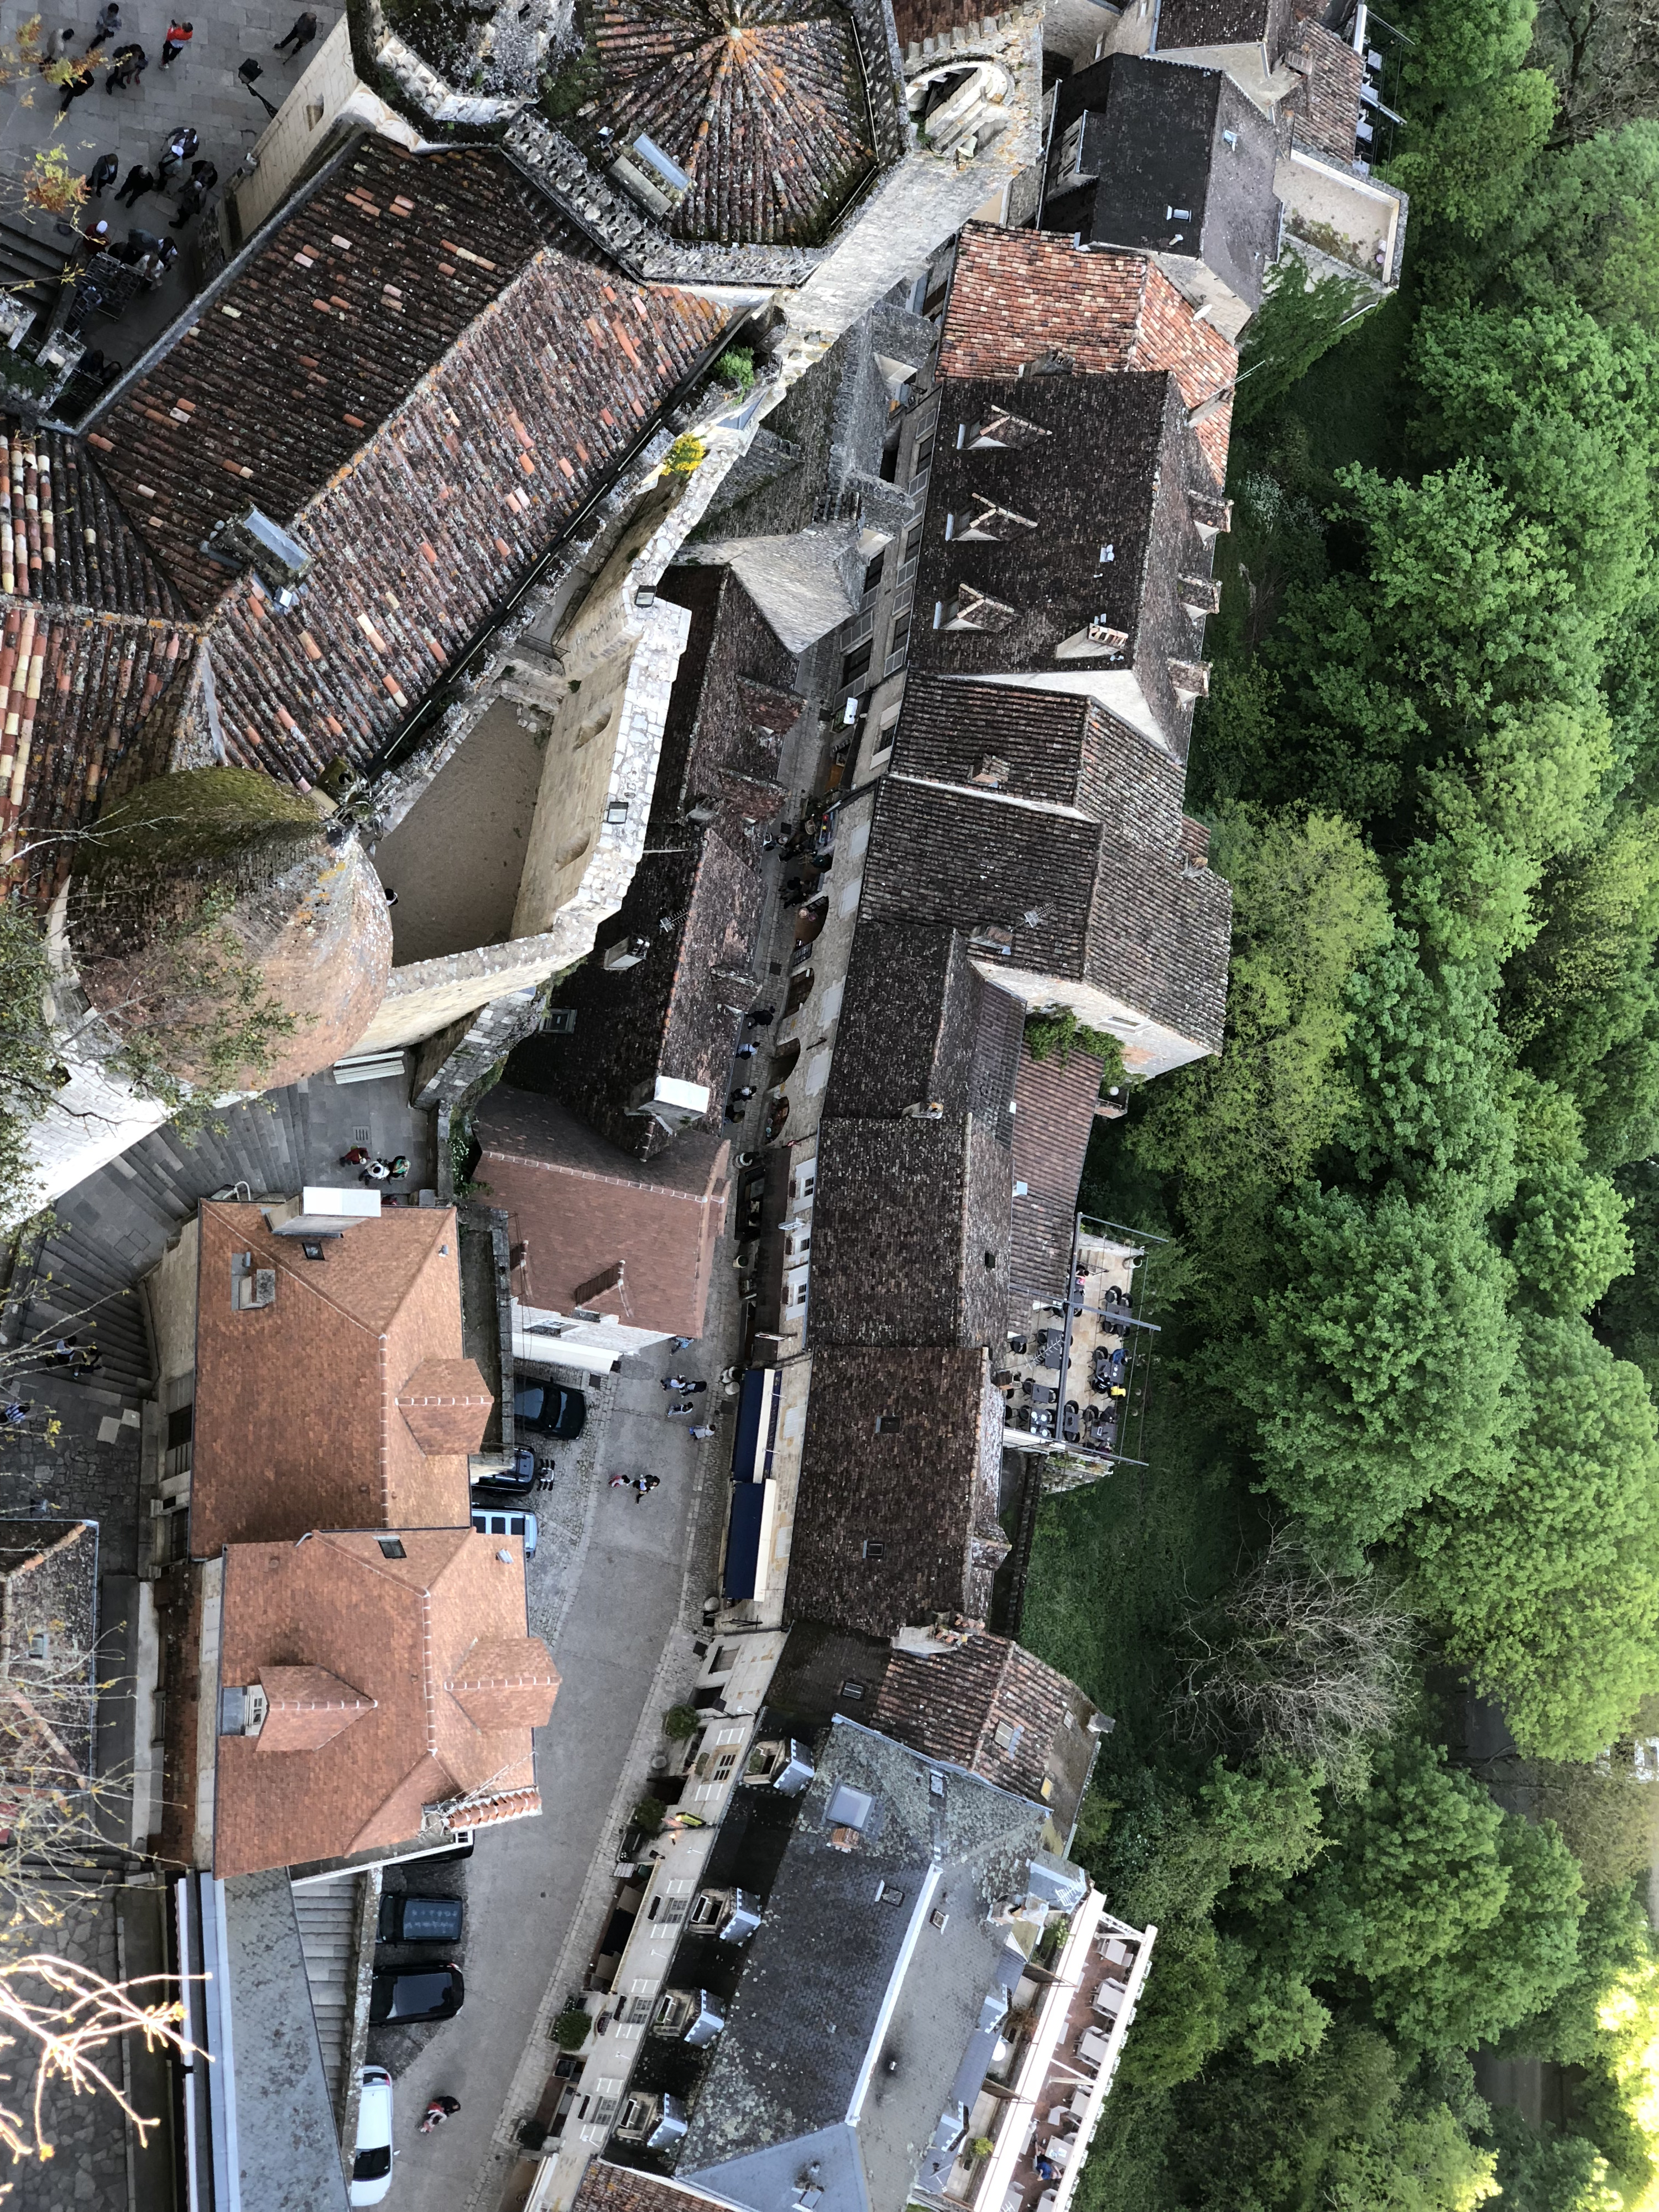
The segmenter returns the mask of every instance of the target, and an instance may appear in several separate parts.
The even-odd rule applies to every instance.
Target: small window
[[[737,1756],[735,1753],[728,1751],[720,1753],[716,1760],[712,1778],[716,1784],[729,1778],[735,1767]]]
[[[998,1263],[996,1253],[988,1251],[983,1254],[984,1265],[988,1270],[994,1270]]]
[[[937,1930],[943,1932],[948,1925],[948,1913],[943,1910],[935,1908],[929,1915],[930,1924]]]
[[[868,1826],[874,1809],[874,1799],[869,1793],[859,1790],[842,1782],[837,1784],[832,1793],[824,1814],[825,1824],[832,1827],[845,1826],[861,1832]]]
[[[844,687],[857,684],[868,673],[872,656],[872,642],[867,641],[844,657],[840,684]]]
[[[738,1654],[736,1645],[718,1646],[709,1666],[709,1673],[715,1674],[729,1672],[734,1665]]]
[[[167,1414],[166,1438],[166,1449],[171,1452],[191,1443],[193,1436],[193,1402],[174,1409]]]
[[[863,580],[862,594],[866,597],[877,590],[880,584],[884,566],[885,552],[884,547],[867,565]]]
[[[45,1660],[50,1656],[51,1646],[50,1634],[46,1632],[37,1632],[30,1634],[28,1640],[28,1656],[33,1659]]]
[[[902,1905],[904,1900],[904,1892],[902,1887],[888,1881],[884,1881],[878,1883],[876,1900],[894,1906]]]
[[[631,2025],[644,2025],[650,2021],[653,2008],[653,2001],[649,1996],[635,1996],[630,2002],[628,2015],[628,2022]]]
[[[877,1416],[876,1431],[878,1434],[899,1432],[902,1425],[902,1417],[891,1414]]]
[[[996,1724],[994,1733],[995,1741],[1003,1751],[1012,1754],[1018,1747],[1023,1735],[1023,1725],[1002,1721]]]
[[[913,479],[929,466],[935,443],[934,434],[930,431],[919,442],[913,457],[912,474]]]
[[[902,563],[907,566],[915,562],[919,556],[925,532],[925,524],[918,523],[911,526],[906,536],[902,553]]]
[[[841,1694],[842,1698],[850,1701],[860,1701],[865,1698],[866,1686],[863,1680],[857,1679],[848,1679],[841,1685]]]
[[[862,1549],[862,1555],[866,1560],[878,1561],[884,1557],[884,1544],[879,1540],[865,1540]]]
[[[404,1546],[399,1538],[393,1536],[379,1538],[379,1546],[384,1558],[390,1559],[401,1559],[407,1556]]]
[[[300,1240],[301,1254],[307,1261],[324,1261],[326,1258],[326,1246],[321,1239],[303,1239]]]

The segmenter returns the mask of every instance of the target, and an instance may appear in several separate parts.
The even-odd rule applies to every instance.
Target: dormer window
[[[1013,449],[1028,447],[1048,437],[1049,432],[1006,409],[996,408],[977,422],[958,424],[957,450]]]
[[[1000,789],[1008,783],[1010,772],[1009,764],[1006,758],[988,753],[981,756],[972,777],[974,784],[988,788]]]
[[[945,523],[945,539],[1006,542],[1020,532],[1036,529],[1036,522],[981,495],[975,495],[967,507],[947,513]]]
[[[1212,543],[1217,534],[1231,532],[1232,517],[1232,501],[1216,495],[1199,493],[1188,495],[1189,512],[1195,528],[1206,544]]]
[[[1100,658],[1118,659],[1125,655],[1129,641],[1128,633],[1110,623],[1103,613],[1092,619],[1085,627],[1054,647],[1056,659]]]
[[[1221,586],[1218,579],[1182,575],[1178,580],[1177,597],[1186,611],[1196,621],[1201,622],[1206,615],[1219,612]]]
[[[1017,610],[971,586],[963,584],[951,599],[936,606],[934,628],[950,630],[969,630],[995,634],[1006,629],[1017,617]]]

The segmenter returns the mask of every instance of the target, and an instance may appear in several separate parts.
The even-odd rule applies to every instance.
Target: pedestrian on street
[[[112,65],[106,78],[105,88],[107,94],[125,89],[137,82],[148,63],[148,58],[143,47],[135,42],[118,48],[112,58]]]
[[[420,2124],[420,2132],[424,2135],[431,2132],[460,2108],[460,2101],[452,2095],[445,2094],[434,2097],[427,2106],[422,2121]]]
[[[408,1157],[400,1154],[394,1157],[389,1164],[392,1179],[406,1179],[410,1171],[410,1164]]]
[[[161,64],[164,69],[171,65],[193,37],[193,23],[172,20],[162,46]]]
[[[667,1409],[669,1417],[692,1413],[696,1410],[694,1400],[688,1399],[672,1404]]]
[[[695,1340],[688,1336],[678,1335],[670,1339],[669,1349],[672,1352],[677,1352],[689,1347]]]
[[[110,227],[107,220],[100,219],[88,229],[80,233],[84,249],[89,257],[94,257],[108,250],[110,246]]]
[[[192,178],[185,184],[179,195],[177,202],[177,213],[168,228],[176,230],[183,228],[199,213],[205,199],[205,193],[200,184]]]
[[[380,1184],[390,1179],[392,1170],[389,1163],[375,1156],[366,1162],[360,1173],[360,1181],[370,1184]]]
[[[106,0],[88,43],[89,50],[101,47],[121,27],[121,18],[118,7],[113,0]]]
[[[59,111],[60,115],[66,112],[74,101],[93,88],[94,76],[91,56],[81,57],[71,64],[73,72],[63,85]]]
[[[746,1102],[756,1095],[756,1087],[752,1085],[744,1085],[734,1090],[731,1095],[734,1103]]]
[[[307,10],[300,15],[288,34],[275,44],[273,50],[281,53],[291,48],[295,58],[316,38],[318,23],[315,15]]]
[[[756,1043],[749,1041],[737,1046],[734,1056],[739,1060],[746,1060],[755,1057],[758,1048]]]
[[[650,1492],[660,1486],[660,1478],[654,1474],[644,1474],[640,1477],[634,1486],[636,1503],[642,1502]]]
[[[204,193],[211,191],[218,183],[218,173],[216,167],[210,161],[201,159],[192,162],[191,173],[191,179],[200,185]],[[388,903],[395,903],[396,893],[387,892]]]
[[[199,151],[199,137],[192,126],[179,126],[171,136],[157,167],[158,185],[164,187],[172,173],[187,161],[192,161]]]
[[[0,1426],[24,1426],[32,1407],[32,1401],[10,1401],[0,1407]]]
[[[105,154],[94,165],[86,179],[88,196],[100,200],[104,193],[114,182],[118,173],[118,159],[114,154]]]
[[[137,199],[157,190],[157,180],[153,172],[143,163],[134,163],[130,167],[117,199],[130,210],[136,205]]]
[[[367,1149],[360,1146],[353,1146],[345,1155],[340,1156],[339,1164],[350,1167],[360,1167],[365,1164],[370,1157]]]
[[[712,1425],[704,1424],[692,1425],[686,1433],[695,1441],[702,1441],[715,1435],[715,1429]]]
[[[609,1483],[610,1487],[626,1487],[630,1486],[633,1479],[624,1474],[620,1474],[611,1477]]]
[[[75,41],[76,33],[72,26],[64,26],[46,42],[41,64],[43,68],[48,64],[63,58]],[[89,42],[89,46],[94,46],[100,43],[95,33]]]
[[[661,1387],[667,1390],[682,1393],[690,1389],[692,1385],[689,1379],[681,1377],[676,1375],[662,1379]],[[676,1340],[678,1344],[683,1340]]]
[[[763,1028],[769,1026],[775,1019],[775,1008],[769,1006],[753,1007],[745,1017],[745,1024],[750,1027]]]

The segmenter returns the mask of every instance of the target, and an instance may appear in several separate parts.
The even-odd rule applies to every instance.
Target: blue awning
[[[731,1469],[732,1480],[740,1484],[757,1483],[772,1471],[772,1456],[778,1419],[779,1375],[775,1368],[752,1368],[745,1374],[740,1392]]]
[[[758,1572],[761,1531],[764,1508],[764,1482],[741,1482],[732,1491],[723,1589],[727,1603],[753,1597]]]

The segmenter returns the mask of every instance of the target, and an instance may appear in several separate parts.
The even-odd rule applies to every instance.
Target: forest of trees
[[[1242,1531],[1230,1587],[1174,1561],[1187,1593],[1158,1626],[1158,1700],[1112,1739],[1077,1844],[1121,1911],[1160,1925],[1155,1971],[1082,2186],[1086,2208],[1466,2212],[1498,2191],[1516,2212],[1603,2212],[1659,2203],[1659,1956],[1647,1920],[1650,1792],[1595,1763],[1659,1692],[1659,9],[1512,0],[1401,0],[1407,123],[1387,170],[1413,197],[1402,293],[1338,334],[1353,294],[1281,281],[1247,338],[1229,485],[1237,509],[1188,788],[1237,900],[1226,1053],[1136,1092],[1127,1123],[1098,1126],[1085,1207],[1169,1234],[1157,1431]],[[1502,1711],[1532,1818],[1462,1755],[1452,1717],[1476,1692]],[[1547,2062],[1553,2113],[1539,2126],[1475,2094],[1480,2049]],[[1056,1571],[1122,1507],[1102,1493],[1048,1509],[1038,1563]],[[1076,1661],[1040,1601],[1035,1641]]]

